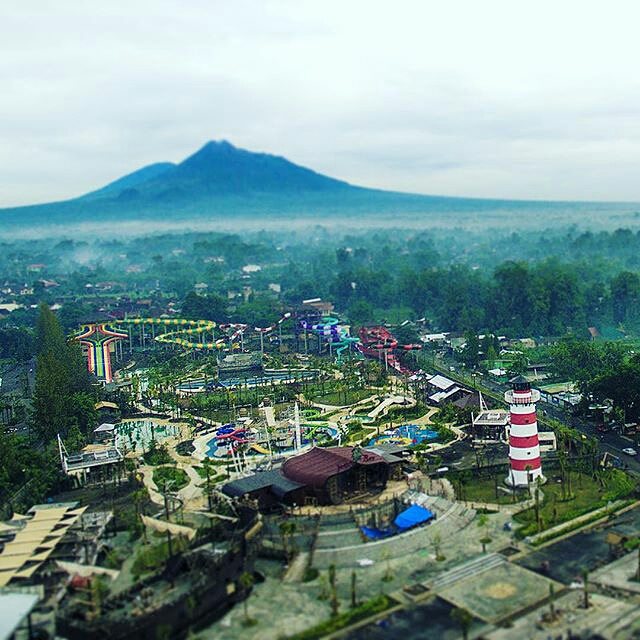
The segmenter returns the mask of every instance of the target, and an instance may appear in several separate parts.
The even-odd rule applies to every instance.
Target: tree
[[[289,544],[291,537],[296,531],[296,525],[294,521],[287,520],[280,523],[279,526],[285,559],[287,563],[290,561],[291,554],[291,550]]]
[[[475,369],[478,365],[480,360],[480,341],[476,333],[470,331],[465,334],[465,345],[461,352],[461,360],[467,367]]]
[[[492,541],[489,535],[488,526],[489,522],[487,514],[479,514],[478,519],[477,526],[483,529],[483,534],[480,540],[482,547],[482,552],[486,554],[486,545]]]
[[[191,291],[185,297],[182,307],[182,317],[189,319],[193,319],[212,320],[220,323],[227,321],[227,304],[225,299],[220,296],[214,294],[210,294],[203,296]]]
[[[363,299],[358,299],[350,305],[348,310],[349,318],[353,326],[358,327],[364,325],[373,321],[374,317],[374,309],[371,303]]]
[[[610,283],[613,317],[614,321],[618,323],[623,323],[633,313],[637,310],[638,302],[640,299],[640,277],[635,273],[627,271],[623,271],[613,278]]]
[[[442,561],[446,558],[441,554],[441,550],[442,540],[441,536],[437,531],[432,538],[432,543],[434,548],[435,556],[437,561]]]
[[[589,599],[588,584],[589,572],[586,567],[582,569],[583,591],[583,605],[585,609],[589,609]]]
[[[555,588],[553,583],[549,583],[549,595],[550,617],[551,621],[555,620],[556,616],[555,603]]]
[[[357,606],[357,599],[356,588],[357,578],[355,570],[352,570],[351,577],[351,607],[354,608]]]
[[[90,406],[95,402],[85,364],[78,343],[68,344],[56,317],[46,304],[41,304],[37,321],[36,330],[38,350],[34,399],[34,421],[40,437],[44,442],[50,442],[58,431],[65,435],[69,427],[74,423],[87,430],[94,425],[95,413]]]
[[[463,608],[457,607],[452,610],[450,615],[452,619],[460,626],[463,636],[463,640],[468,640],[468,635],[473,619],[473,617],[469,611]]]
[[[332,616],[335,617],[338,615],[339,609],[339,602],[337,594],[336,575],[336,568],[334,564],[331,564],[328,569],[330,590],[330,601],[332,612]]]
[[[389,550],[385,549],[382,554],[382,558],[385,562],[385,572],[382,578],[382,582],[389,582],[393,580],[393,574],[391,570],[390,559],[391,561],[391,555]]]
[[[253,575],[249,572],[245,571],[240,575],[239,580],[241,586],[245,592],[243,602],[244,613],[245,623],[247,625],[251,623],[251,619],[248,613],[248,602],[249,592],[254,585],[255,579]]]

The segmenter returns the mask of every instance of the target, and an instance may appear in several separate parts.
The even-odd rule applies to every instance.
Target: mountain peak
[[[191,191],[200,191],[208,193],[228,193],[239,194],[243,193],[321,191],[349,188],[347,183],[317,173],[311,170],[293,163],[282,157],[264,153],[258,153],[236,147],[225,139],[219,141],[211,140],[177,166],[170,172],[162,177],[162,182],[172,182],[172,188],[179,188],[180,192]]]
[[[195,154],[204,152],[211,153],[209,152],[231,151],[238,150],[233,144],[224,139],[221,140],[211,140],[205,143]]]

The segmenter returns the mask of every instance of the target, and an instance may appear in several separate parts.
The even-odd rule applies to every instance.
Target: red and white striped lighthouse
[[[536,412],[536,403],[540,398],[539,390],[531,389],[530,383],[521,375],[511,380],[512,390],[506,392],[504,396],[510,407],[509,452],[510,470],[505,483],[515,487],[526,486],[538,479],[545,481],[542,472]]]

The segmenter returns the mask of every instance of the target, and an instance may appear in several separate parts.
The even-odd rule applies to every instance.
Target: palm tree
[[[352,608],[356,608],[357,604],[356,586],[357,578],[355,570],[352,570],[351,577],[351,604]]]
[[[589,609],[589,602],[588,583],[589,573],[586,567],[582,569],[583,589],[583,605],[585,609]]]
[[[486,554],[486,546],[491,540],[488,533],[488,523],[489,523],[487,514],[479,514],[477,525],[478,523],[478,527],[484,528],[484,534],[480,541],[482,548],[482,552]]]
[[[239,580],[241,586],[245,592],[245,596],[243,602],[244,614],[245,620],[245,624],[249,624],[251,621],[248,614],[248,592],[252,587],[255,581],[254,577],[250,572],[245,571],[240,575]]]
[[[458,623],[461,629],[463,636],[463,640],[468,640],[468,635],[471,625],[473,618],[472,614],[467,610],[463,608],[456,607],[456,608],[452,610],[450,615],[453,620]]]
[[[441,554],[441,544],[442,540],[439,533],[435,533],[433,536],[432,541],[436,558],[437,561],[441,561],[445,559]]]
[[[329,580],[331,595],[330,594],[331,602],[332,616],[337,616],[339,609],[339,601],[337,596],[336,575],[336,568],[334,564],[331,564],[328,569],[329,573]]]
[[[280,523],[279,527],[282,539],[283,548],[285,555],[285,559],[288,564],[290,558],[290,554],[289,541],[291,536],[295,533],[296,529],[296,524],[292,521],[287,520]]]

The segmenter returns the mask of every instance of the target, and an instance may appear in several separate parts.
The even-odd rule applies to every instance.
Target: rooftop
[[[354,459],[354,447],[336,447],[324,448],[314,447],[309,451],[289,459],[282,465],[282,471],[287,478],[299,483],[316,487],[322,486],[329,478],[350,469],[357,464],[365,465],[370,464],[376,464],[385,461],[380,455],[368,450],[361,450],[359,459]]]
[[[27,593],[17,593],[9,592],[0,594],[0,638],[10,638],[23,621],[30,613],[40,598],[38,595]]]
[[[270,488],[278,497],[282,497],[287,493],[303,486],[303,485],[284,477],[279,470],[274,470],[270,471],[259,472],[246,477],[235,480],[224,485],[223,492],[228,495],[233,497],[237,497],[263,489]]]

